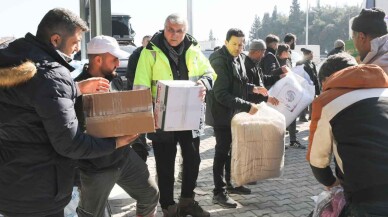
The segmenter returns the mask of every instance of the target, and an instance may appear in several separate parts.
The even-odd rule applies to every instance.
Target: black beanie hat
[[[308,49],[304,48],[301,48],[301,50],[304,55],[308,55],[308,54],[312,53],[312,51]]]
[[[373,34],[382,35],[387,34],[387,25],[384,20],[385,16],[385,12],[383,10],[376,8],[372,8],[370,9],[362,9],[362,10],[359,15],[355,17],[352,24],[351,29],[356,32],[362,32],[368,34]]]

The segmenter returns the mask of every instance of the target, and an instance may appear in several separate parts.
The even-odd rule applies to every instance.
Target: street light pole
[[[308,27],[309,29],[308,24],[309,10],[309,0],[307,0],[306,15],[306,45],[308,45],[308,30],[309,32]]]
[[[187,12],[188,28],[188,33],[191,35],[193,35],[193,28],[192,13],[192,0],[187,0]]]

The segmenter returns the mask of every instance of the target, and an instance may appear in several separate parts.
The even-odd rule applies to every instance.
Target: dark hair
[[[275,35],[271,34],[270,34],[266,36],[265,41],[267,45],[273,42],[279,42],[279,37]]]
[[[312,52],[312,51],[306,48],[301,48],[302,53],[305,55],[311,54]]]
[[[222,47],[220,46],[215,46],[213,50],[214,51],[216,51],[220,49]]]
[[[70,35],[74,34],[77,28],[79,28],[84,32],[89,30],[89,29],[85,21],[81,19],[78,15],[67,9],[61,8],[54,8],[45,14],[45,15],[39,24],[37,30],[36,37],[42,41],[46,43],[50,43],[50,39],[53,34],[58,34],[62,37],[66,38]]]
[[[319,81],[322,83],[326,78],[330,76],[336,72],[346,68],[350,66],[354,66],[358,64],[354,57],[345,52],[343,52],[333,55],[332,55],[325,60],[320,69],[318,75]]]
[[[277,48],[276,54],[277,56],[281,55],[282,52],[290,52],[290,46],[287,44],[281,43],[283,44],[279,44],[278,46],[278,50]]]
[[[295,35],[291,33],[287,33],[285,36],[283,41],[286,43],[291,42],[293,39],[295,43],[296,39],[296,35]]]
[[[236,28],[232,28],[228,30],[226,37],[226,41],[229,41],[230,40],[232,36],[239,37],[245,37],[245,36],[242,30]]]

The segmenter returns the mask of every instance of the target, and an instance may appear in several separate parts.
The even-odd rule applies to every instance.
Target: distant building
[[[209,50],[213,51],[215,49],[213,48],[217,46],[221,46],[224,44],[219,40],[213,40],[211,41],[200,41],[198,42],[200,46],[202,51]]]

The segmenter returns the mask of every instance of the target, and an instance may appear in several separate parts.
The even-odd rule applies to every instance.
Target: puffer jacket
[[[23,38],[17,39],[6,48],[0,50],[0,203],[0,213],[10,216],[44,216],[59,212],[67,205],[71,198],[74,172],[74,159],[87,158],[93,158],[112,153],[115,149],[115,142],[114,138],[99,139],[83,134],[79,128],[74,109],[74,102],[77,95],[77,89],[70,75],[73,69],[59,54],[52,46],[43,43],[29,33]]]

